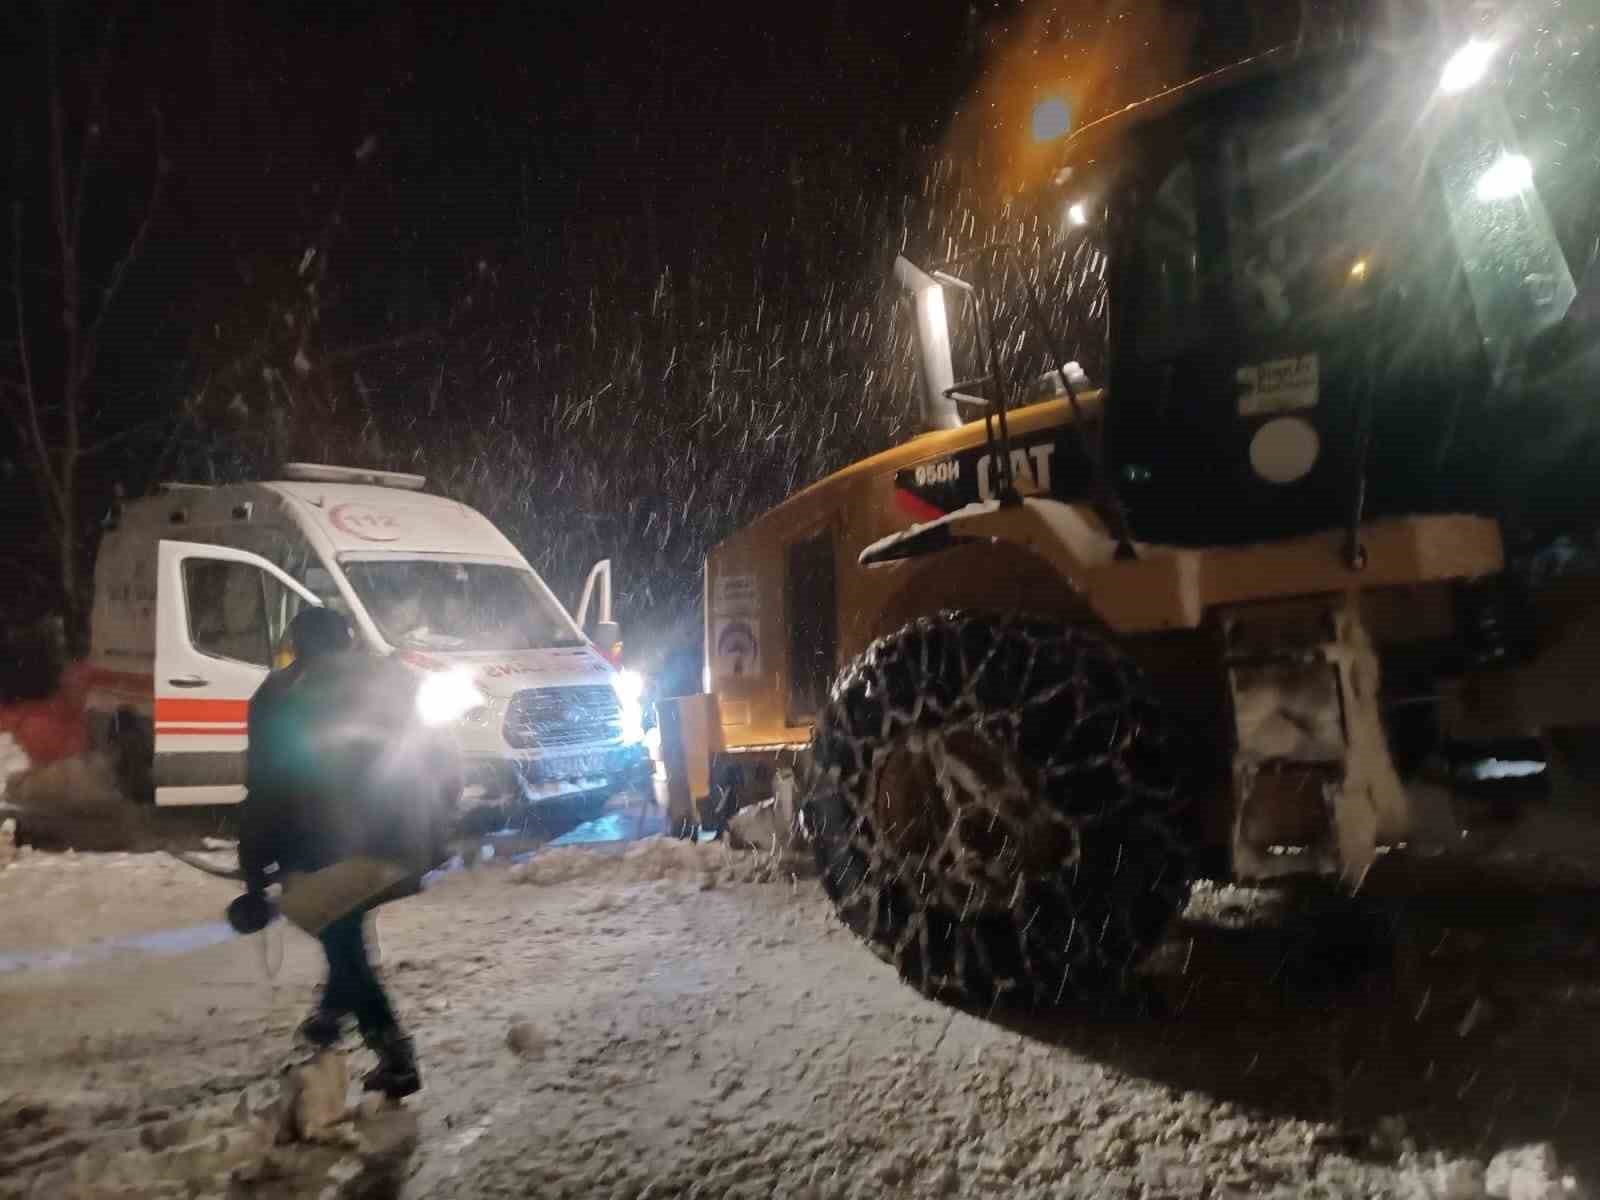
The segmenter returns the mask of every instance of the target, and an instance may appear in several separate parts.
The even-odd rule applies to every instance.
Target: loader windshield
[[[1287,104],[1280,91],[1216,115],[1170,155],[1157,155],[1145,177],[1136,234],[1138,312],[1136,352],[1144,360],[1160,360],[1224,338],[1252,351],[1287,353],[1342,333],[1371,310],[1380,294],[1411,291],[1438,296],[1441,261],[1447,279],[1453,249],[1438,182],[1418,166],[1415,152],[1361,101],[1298,93]],[[1421,286],[1432,271],[1434,287]]]
[[[345,560],[345,573],[386,640],[395,648],[443,651],[509,651],[582,644],[568,619],[528,571],[509,565],[430,559]]]

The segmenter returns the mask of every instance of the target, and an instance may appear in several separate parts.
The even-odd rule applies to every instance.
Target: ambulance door
[[[247,706],[258,686],[266,678],[289,621],[303,606],[319,604],[312,593],[261,556],[223,546],[162,540],[158,547],[155,688],[154,776],[157,805],[234,804],[244,797]]]

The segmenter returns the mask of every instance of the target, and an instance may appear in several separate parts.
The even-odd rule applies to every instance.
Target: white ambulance
[[[323,604],[347,614],[365,650],[396,656],[425,676],[419,699],[424,721],[452,727],[468,767],[467,802],[484,805],[605,795],[648,774],[636,677],[618,669],[619,636],[610,614],[610,563],[595,564],[574,619],[510,542],[483,515],[456,501],[422,492],[422,476],[291,463],[280,481],[219,486],[165,485],[156,496],[126,503],[105,531],[96,562],[87,712],[91,744],[112,751],[122,785],[132,798],[166,805],[235,803],[243,797],[247,703],[282,651],[285,627],[302,605]],[[595,622],[585,634],[590,601],[597,596]]]

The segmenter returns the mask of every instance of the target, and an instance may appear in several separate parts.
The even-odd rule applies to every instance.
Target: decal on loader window
[[[714,623],[712,657],[716,679],[743,678],[760,674],[761,650],[759,636],[759,592],[756,576],[749,574],[721,576],[717,577],[713,600]]]
[[[1239,389],[1238,412],[1240,416],[1259,416],[1316,407],[1319,400],[1319,360],[1315,353],[1242,366],[1236,370],[1236,382]]]
[[[741,678],[760,674],[759,642],[753,621],[745,618],[723,618],[718,620],[715,638],[715,652],[716,674],[718,678]]]

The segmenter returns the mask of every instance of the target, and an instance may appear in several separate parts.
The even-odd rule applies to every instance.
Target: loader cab
[[[1106,436],[1107,462],[1139,540],[1186,545],[1228,544],[1278,538],[1344,525],[1361,508],[1363,517],[1461,508],[1458,470],[1488,379],[1488,366],[1440,172],[1400,117],[1408,108],[1369,60],[1349,60],[1275,72],[1206,95],[1128,130],[1106,205],[1113,259],[1112,366]]]
[[[1305,56],[1267,54],[1086,126],[1066,139],[1049,175],[1025,200],[1031,238],[1021,253],[1046,292],[1040,305],[1066,355],[1084,360],[1092,385],[1106,387],[1103,422],[1095,431],[1106,489],[1115,489],[1134,541],[1196,547],[1268,541],[1405,513],[1496,511],[1489,480],[1518,419],[1514,383],[1520,358],[1573,304],[1574,284],[1501,102],[1487,89],[1445,95],[1437,63],[1426,57],[1353,52]],[[1067,293],[1082,288],[1086,273],[1055,264],[1102,263],[1103,289],[1074,308]]]

